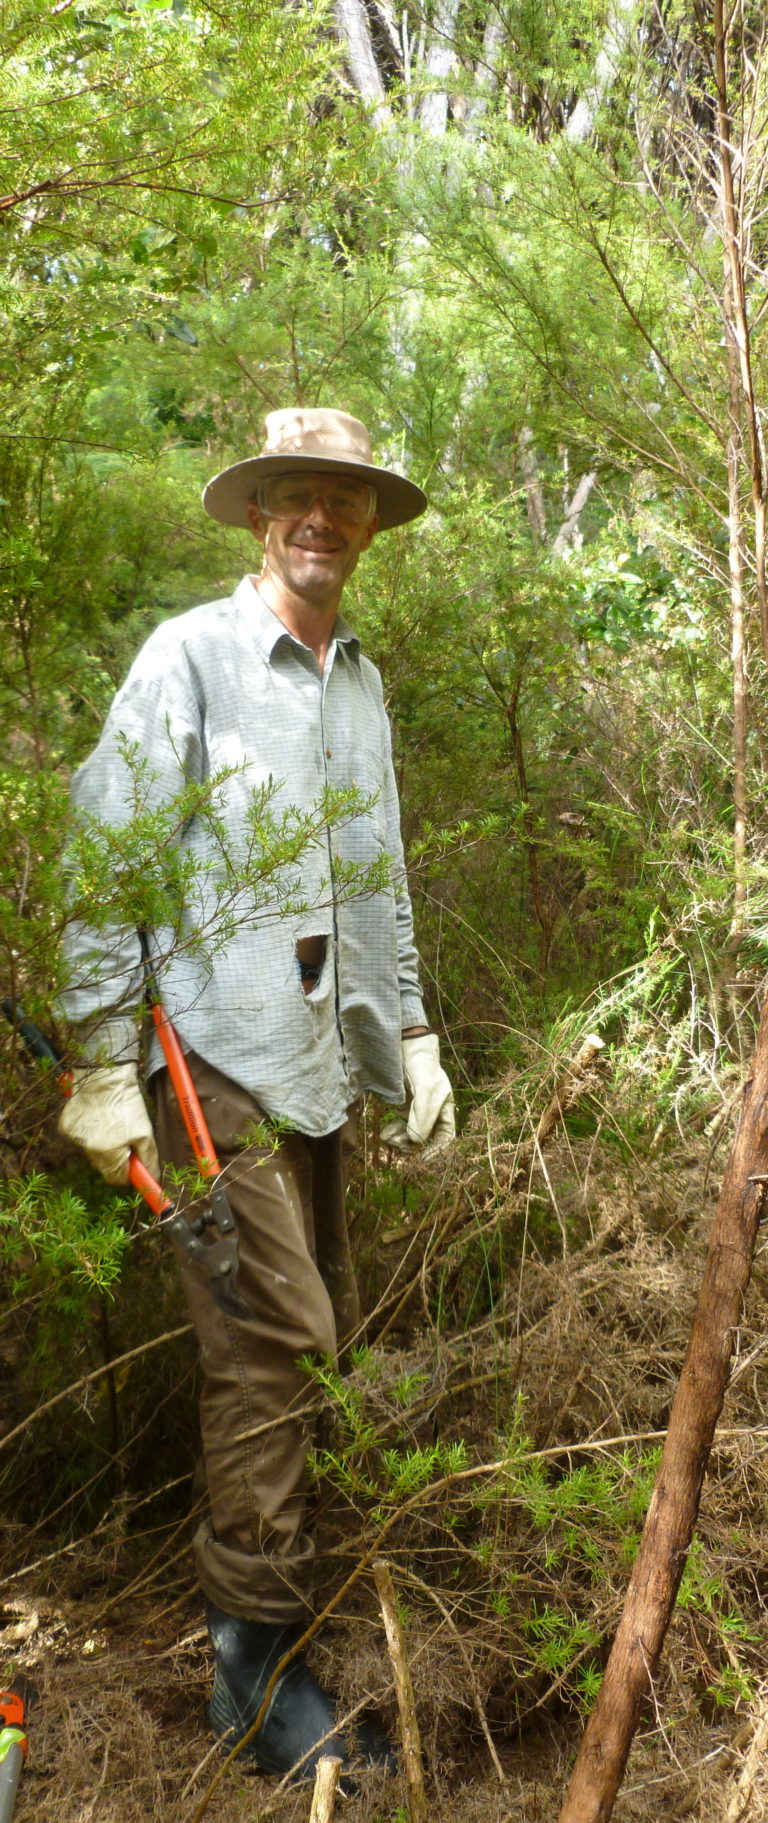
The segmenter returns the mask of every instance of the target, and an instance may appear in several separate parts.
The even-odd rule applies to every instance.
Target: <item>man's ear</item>
[[[267,534],[267,523],[264,519],[258,506],[255,502],[249,502],[247,508],[247,516],[249,525],[255,537],[263,544]]]
[[[361,551],[367,550],[372,542],[379,525],[379,516],[376,513],[368,523],[366,527],[366,536],[359,547]]]

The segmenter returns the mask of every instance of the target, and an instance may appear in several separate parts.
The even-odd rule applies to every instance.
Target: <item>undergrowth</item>
[[[371,1318],[343,1364],[308,1362],[320,1418],[314,1458],[319,1603],[350,1582],[329,1637],[330,1675],[352,1701],[368,1690],[387,1703],[380,1648],[370,1562],[381,1552],[392,1564],[434,1782],[447,1753],[468,1768],[488,1729],[507,1766],[542,1721],[577,1732],[595,1699],[634,1560],[688,1334],[720,1172],[732,1129],[740,1066],[715,1019],[677,1007],[665,958],[662,992],[653,948],[643,971],[611,988],[590,1014],[609,1040],[598,1062],[567,1096],[541,1155],[531,1143],[539,1118],[585,1030],[584,1016],[566,1012],[469,1111],[456,1153],[423,1166],[393,1162],[380,1143],[378,1110],[367,1108],[351,1192],[352,1231]],[[142,1357],[149,1335],[175,1337],[185,1323],[172,1270],[124,1201],[51,1183],[43,1142],[8,1188],[0,1238],[7,1303],[0,1340],[19,1438],[0,1459],[0,1501],[11,1523],[4,1598],[23,1601],[31,1588],[53,1605],[96,1591],[98,1612],[198,1612],[185,1546],[189,1467],[196,1451],[189,1341],[169,1339]],[[763,1453],[768,1283],[759,1253],[727,1400],[654,1700],[667,1731],[720,1726],[755,1701],[767,1644],[762,1590],[768,1580],[768,1482]],[[17,1519],[34,1507],[40,1517],[27,1538]],[[62,1395],[50,1420],[41,1411],[52,1390]]]

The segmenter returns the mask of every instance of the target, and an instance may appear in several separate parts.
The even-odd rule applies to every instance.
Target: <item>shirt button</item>
[[[326,757],[330,759],[333,754],[333,749],[330,747],[326,747]]]

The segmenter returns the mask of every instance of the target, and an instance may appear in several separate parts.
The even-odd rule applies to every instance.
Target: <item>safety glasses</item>
[[[376,507],[376,489],[366,482],[342,475],[324,475],[320,473],[297,473],[268,478],[260,483],[256,496],[258,507],[265,518],[278,520],[299,519],[308,514],[315,500],[320,499],[331,517],[350,525],[364,525],[373,517]]]

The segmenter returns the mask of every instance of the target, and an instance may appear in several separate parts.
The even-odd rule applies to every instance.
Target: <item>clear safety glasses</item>
[[[257,489],[256,500],[261,513],[268,519],[286,520],[303,518],[310,510],[315,500],[321,499],[331,517],[352,525],[364,525],[373,517],[376,509],[376,489],[366,482],[342,475],[326,475],[317,472],[283,475],[263,480]]]

